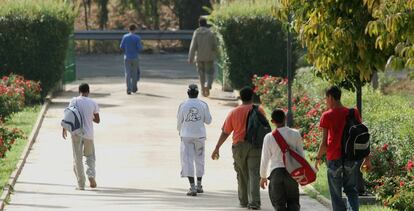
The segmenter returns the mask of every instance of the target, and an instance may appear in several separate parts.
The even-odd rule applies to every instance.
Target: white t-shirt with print
[[[84,133],[83,138],[93,140],[94,138],[93,122],[94,114],[100,113],[99,112],[99,108],[97,103],[89,97],[80,96],[78,97],[73,98],[69,104],[69,106],[75,106],[78,108],[83,120],[83,127]]]
[[[206,133],[205,124],[210,124],[212,120],[211,114],[210,114],[208,106],[205,102],[196,98],[190,98],[182,103],[179,107],[177,117],[177,129],[181,137],[188,137],[197,138],[206,137]]]

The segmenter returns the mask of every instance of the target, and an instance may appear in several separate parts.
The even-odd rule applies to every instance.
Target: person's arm
[[[98,124],[100,123],[100,118],[99,113],[94,113],[93,123],[94,122]]]
[[[269,141],[269,135],[265,136],[263,145],[262,150],[261,160],[260,167],[260,178],[261,176],[260,185],[262,189],[265,189],[267,186],[267,182],[268,184],[267,177],[267,173],[269,162],[271,155],[271,151]]]
[[[62,135],[63,139],[67,140],[66,139],[67,135],[67,132],[65,128],[62,128]]]
[[[305,154],[303,148],[303,140],[299,132],[297,133],[296,146],[296,151],[303,157],[305,157]]]
[[[180,131],[182,126],[183,118],[181,106],[183,105],[180,105],[178,109],[177,116],[177,130]]]
[[[141,51],[143,48],[141,41],[141,39],[142,38],[138,37],[137,48],[138,51]]]
[[[205,116],[204,121],[206,124],[210,124],[212,122],[212,118],[210,113],[208,105],[206,103],[205,108]]]
[[[212,154],[211,157],[213,160],[215,156],[218,155],[219,155],[219,150],[222,145],[226,140],[230,134],[228,134],[223,131],[222,132],[216,145],[215,149]]]
[[[194,63],[195,55],[195,53],[197,49],[196,32],[194,32],[190,46],[188,58],[188,61],[190,64]]]
[[[123,37],[120,44],[120,50],[121,48],[124,52],[125,48],[125,37]]]
[[[319,166],[321,162],[322,156],[326,154],[327,148],[328,128],[323,128],[323,134],[322,141],[319,148],[316,159],[315,164],[315,169],[319,170]]]
[[[94,103],[94,107],[95,105],[93,116],[94,114],[93,122],[97,123],[98,125],[100,122],[99,107],[97,103],[95,101]]]

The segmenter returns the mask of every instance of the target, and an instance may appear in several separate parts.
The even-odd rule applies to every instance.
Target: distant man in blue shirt
[[[136,35],[135,32],[137,28],[134,24],[129,26],[129,33],[124,35],[121,42],[120,47],[124,52],[125,77],[126,81],[127,89],[127,94],[130,96],[131,92],[136,93],[138,90],[137,83],[140,79],[139,58],[139,52],[142,48],[140,36]]]

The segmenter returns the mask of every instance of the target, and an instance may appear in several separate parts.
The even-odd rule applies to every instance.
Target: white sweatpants
[[[181,176],[184,177],[201,177],[204,175],[205,153],[205,137],[197,138],[181,137],[181,167],[182,165]],[[194,168],[195,166],[196,173],[194,173]]]

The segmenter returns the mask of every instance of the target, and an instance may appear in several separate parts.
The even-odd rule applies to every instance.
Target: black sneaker
[[[203,186],[197,186],[196,189],[197,193],[204,193],[203,188]]]
[[[197,196],[197,190],[195,189],[190,188],[188,192],[187,191],[187,196]]]

